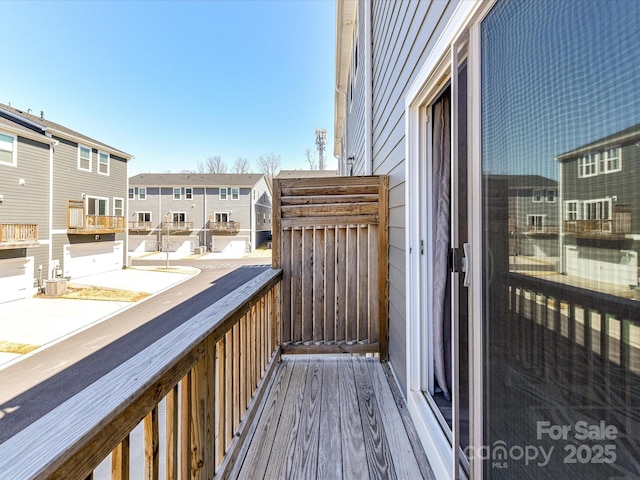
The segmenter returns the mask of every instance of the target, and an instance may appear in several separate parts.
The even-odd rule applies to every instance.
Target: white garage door
[[[5,260],[0,260],[0,303],[26,298],[31,296],[33,292],[33,257],[25,258]]]
[[[99,273],[121,269],[123,266],[123,245],[121,240],[116,242],[102,242],[81,244],[67,245],[64,248],[64,261],[63,268],[65,277],[77,278]]]

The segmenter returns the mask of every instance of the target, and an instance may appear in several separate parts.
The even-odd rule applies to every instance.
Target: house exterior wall
[[[212,252],[221,252],[230,246],[237,248],[241,246],[236,242],[243,242],[245,250],[253,249],[266,239],[271,230],[271,200],[266,182],[262,176],[254,187],[232,185],[203,186],[201,178],[194,186],[187,186],[188,179],[168,178],[167,182],[175,181],[176,185],[146,186],[146,200],[140,200],[139,196],[140,180],[129,186],[134,189],[134,198],[129,200],[129,222],[136,221],[138,212],[150,212],[153,231],[143,232],[130,229],[130,251],[155,251],[164,249],[161,227],[164,215],[169,215],[170,222],[172,217],[171,213],[184,212],[186,222],[193,222],[191,231],[170,232],[170,250],[192,251],[198,247],[205,247]],[[229,222],[239,222],[239,231],[235,233],[211,232],[209,219],[217,213],[228,214]],[[232,199],[232,188],[239,188],[239,199]],[[181,194],[180,199],[174,199],[174,188],[180,188]],[[186,188],[192,189],[192,199],[186,199]],[[221,198],[220,190],[227,188],[227,198]],[[258,222],[258,217],[266,219],[266,222]]]
[[[17,136],[17,161],[16,166],[11,166],[0,164],[0,194],[3,198],[0,208],[0,223],[15,224],[38,224],[38,246],[26,248],[0,249],[0,260],[28,257],[34,257],[34,275],[39,278],[38,266],[42,265],[45,279],[48,267],[49,213],[49,195],[50,189],[49,180],[50,148],[48,144],[41,143],[24,137]],[[20,184],[24,179],[24,185]]]
[[[108,208],[107,215],[113,215],[114,199],[119,198],[123,200],[123,208],[126,213],[127,188],[127,161],[110,154],[109,175],[98,174],[98,162],[97,149],[92,148],[91,161],[91,172],[78,169],[78,143],[54,136],[59,143],[54,149],[53,188],[53,219],[52,260],[57,262],[63,267],[64,249],[65,245],[99,242],[126,242],[126,233],[101,234],[99,240],[93,235],[79,235],[67,233],[68,220],[68,200],[80,200],[87,197],[100,197],[108,199]],[[126,248],[124,248],[122,262],[126,263]]]
[[[371,11],[373,70],[372,79],[373,110],[372,115],[372,174],[389,174],[389,360],[406,395],[406,340],[405,252],[405,96],[418,71],[418,67],[428,56],[437,38],[456,6],[456,1],[422,2],[395,2],[373,1]],[[369,158],[365,151],[364,92],[364,50],[364,2],[358,2],[357,49],[359,57],[358,66],[353,82],[353,95],[347,90],[345,129],[343,140],[343,155],[354,156],[354,175],[361,175],[366,171],[365,163]]]

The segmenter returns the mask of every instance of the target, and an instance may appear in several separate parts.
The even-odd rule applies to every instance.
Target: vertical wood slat
[[[291,246],[292,230],[282,231],[282,244],[286,246],[287,250],[282,253],[282,261],[283,279],[281,283],[281,301],[279,302],[281,314],[280,318],[281,324],[280,340],[282,345],[292,342],[292,323],[293,319],[292,310],[292,279],[292,251]]]
[[[379,295],[378,304],[379,304],[378,315],[380,347],[380,360],[386,362],[388,358],[389,341],[388,334],[389,289],[388,280],[388,272],[389,268],[388,261],[389,254],[388,249],[388,211],[389,207],[388,196],[388,176],[381,176],[379,187],[379,203],[378,244],[379,251],[378,258],[380,269],[378,277],[378,288],[376,289]]]
[[[215,348],[213,336],[205,339],[205,354],[201,357],[192,370],[191,387],[191,476],[195,480],[204,480],[213,478],[215,471],[215,462],[210,460],[214,458],[214,447],[213,424],[214,414],[212,410],[215,400],[213,389],[213,384],[215,376]]]
[[[166,411],[165,415],[166,435],[166,443],[165,448],[166,454],[166,476],[167,480],[178,480],[178,465],[179,421],[179,406],[178,401],[179,389],[177,384],[166,396]]]
[[[226,345],[224,362],[225,364],[225,393],[224,412],[225,434],[225,453],[231,443],[233,428],[233,378],[234,374],[233,363],[233,346],[232,329],[225,335],[225,341]]]
[[[233,430],[236,431],[239,426],[242,414],[245,410],[241,410],[240,393],[240,387],[241,383],[240,376],[240,322],[235,324],[232,331],[233,347],[233,373],[232,377],[233,385]]]
[[[345,333],[345,340],[349,343],[353,343],[357,337],[358,305],[358,263],[358,249],[357,228],[353,226],[348,226],[346,232],[347,236],[346,253],[346,273],[347,275],[346,288],[347,293],[345,297],[346,304]]]
[[[347,303],[346,297],[347,293],[346,275],[347,271],[346,266],[346,241],[347,237],[345,228],[340,227],[336,229],[336,268],[335,273],[336,283],[335,292],[336,300],[335,304],[336,306],[335,325],[336,323],[335,339],[337,343],[341,343],[345,341],[346,336],[345,325],[347,317],[346,313]]]
[[[370,319],[368,306],[369,302],[369,291],[370,291],[368,279],[369,275],[368,244],[368,236],[369,228],[365,226],[359,226],[357,231],[358,245],[357,251],[358,255],[357,262],[357,270],[358,278],[357,283],[358,287],[357,292],[357,338],[358,341],[370,340],[370,329],[369,327]]]
[[[239,374],[240,406],[241,412],[245,411],[248,403],[247,398],[247,380],[248,356],[247,323],[247,317],[246,314],[240,319],[240,365]]]
[[[130,476],[130,437],[128,434],[112,453],[112,459],[111,476],[112,480],[129,480]]]
[[[325,231],[325,253],[324,302],[324,336],[325,342],[331,344],[335,343],[336,335],[336,313],[337,309],[336,290],[336,243],[337,233],[335,227],[327,227]]]
[[[291,290],[292,304],[291,318],[292,322],[292,336],[291,341],[294,343],[302,341],[302,317],[303,313],[302,308],[302,280],[303,269],[302,242],[303,235],[301,229],[294,229],[291,233],[291,244],[292,266],[291,270],[292,282]]]
[[[225,424],[226,388],[226,376],[227,376],[225,360],[226,356],[226,337],[222,337],[218,342],[216,346],[217,366],[218,366],[216,374],[217,391],[216,400],[217,398],[216,408],[217,431],[216,450],[216,468],[220,465],[226,451],[225,436],[226,425]]]
[[[157,405],[151,411],[150,413],[145,416],[143,424],[144,434],[144,445],[145,457],[144,476],[145,480],[158,480],[159,476],[159,434],[158,409]]]
[[[325,249],[325,232],[324,228],[316,228],[313,232],[313,255],[314,259],[313,270],[313,321],[312,319],[313,329],[312,336],[314,344],[319,344],[323,339],[324,330],[325,302],[324,282],[325,268],[325,259],[324,255]]]
[[[302,231],[302,248],[301,252],[302,268],[302,341],[309,344],[313,338],[313,311],[314,297],[313,286],[314,268],[313,227],[305,227]]]
[[[189,373],[180,381],[180,424],[181,428],[180,435],[180,440],[181,444],[180,449],[180,477],[183,479],[191,478],[191,411],[192,405],[191,396],[191,373]]]
[[[378,342],[380,338],[380,293],[378,289],[377,280],[380,273],[381,266],[378,255],[379,249],[378,226],[374,225],[370,225],[368,230],[369,236],[368,240],[369,244],[368,248],[369,254],[368,264],[370,269],[368,281],[369,289],[369,329],[370,327],[369,337],[372,342]]]

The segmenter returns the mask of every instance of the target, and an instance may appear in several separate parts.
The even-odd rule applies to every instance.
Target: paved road
[[[172,261],[173,265],[198,265],[202,273],[179,285],[15,364],[3,370],[0,376],[0,444],[119,365],[123,362],[173,329],[266,269],[267,259],[241,259],[243,260]],[[151,262],[134,261],[134,265],[149,265]]]

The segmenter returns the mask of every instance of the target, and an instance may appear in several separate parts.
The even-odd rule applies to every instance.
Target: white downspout
[[[373,69],[372,46],[372,17],[371,0],[364,1],[364,40],[365,46],[364,50],[365,60],[365,134],[365,156],[364,160],[365,166],[365,175],[372,175],[373,171],[373,121],[372,117],[373,101]]]
[[[48,243],[49,241],[48,250],[48,279],[53,279],[55,275],[53,267],[53,182],[54,160],[54,145],[50,145],[49,153],[50,151],[49,180],[49,185],[48,214],[49,222]]]

